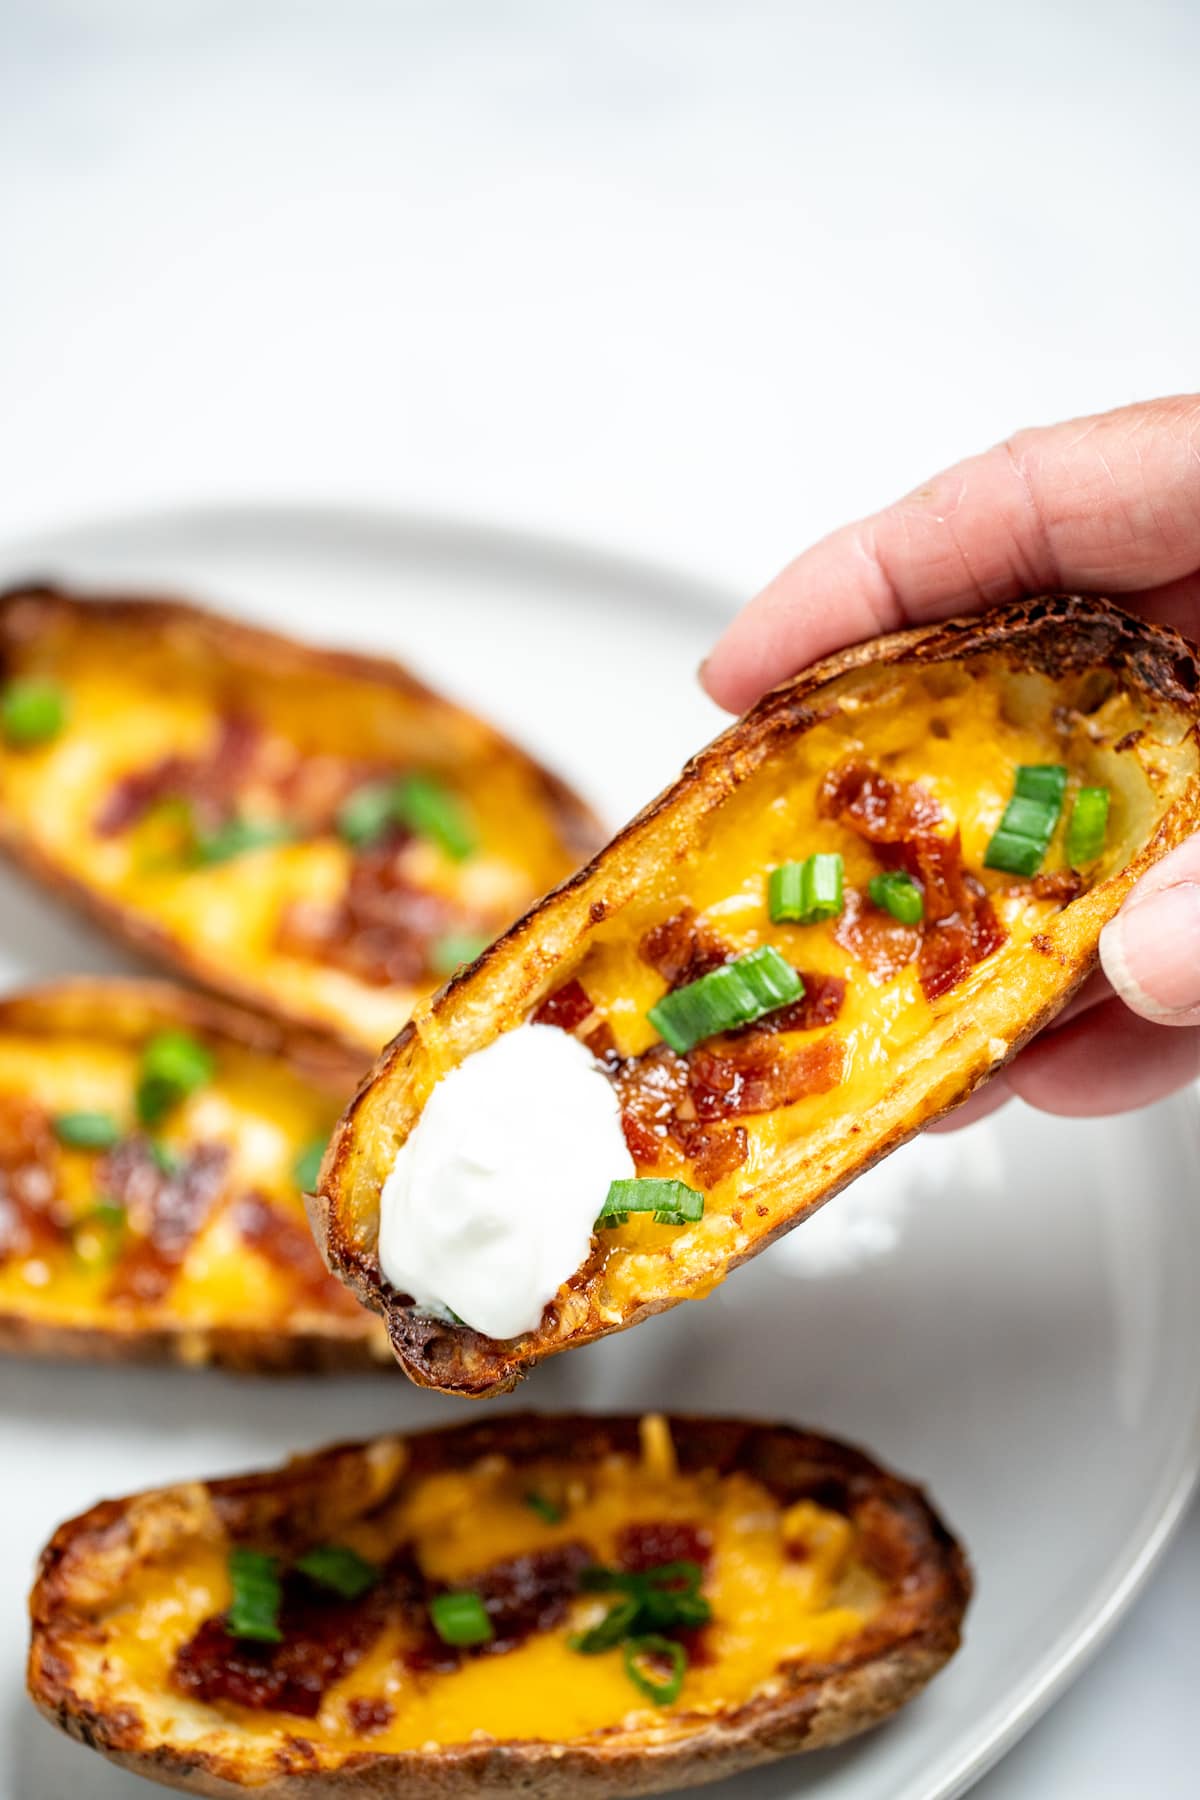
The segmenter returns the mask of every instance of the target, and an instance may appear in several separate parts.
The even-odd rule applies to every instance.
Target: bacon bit
[[[844,908],[833,933],[835,941],[865,966],[874,982],[883,983],[892,979],[917,956],[923,935],[919,926],[905,925],[883,910],[871,906],[860,891],[847,887],[844,897]]]
[[[285,952],[340,967],[371,985],[415,984],[427,976],[431,945],[449,929],[470,926],[449,899],[414,885],[403,865],[404,835],[394,832],[382,843],[355,856],[345,894],[335,902],[296,901],[284,913],[277,936],[278,947]]]
[[[259,1710],[275,1710],[309,1718],[316,1716],[325,1691],[357,1665],[377,1638],[390,1611],[415,1604],[418,1596],[410,1561],[402,1556],[367,1595],[355,1601],[342,1600],[291,1570],[283,1577],[283,1599],[279,1621],[284,1640],[276,1645],[231,1637],[226,1629],[224,1614],[208,1619],[176,1655],[171,1680],[178,1691],[208,1704],[224,1702]]]
[[[291,1279],[298,1295],[319,1305],[351,1316],[360,1313],[360,1307],[347,1288],[326,1270],[311,1234],[296,1220],[259,1192],[251,1192],[239,1198],[232,1211],[232,1220],[243,1241]]]
[[[352,1729],[364,1736],[374,1735],[387,1727],[394,1719],[394,1707],[386,1699],[363,1696],[355,1696],[348,1700],[346,1710],[348,1721]]]
[[[710,1190],[744,1164],[748,1155],[749,1143],[747,1131],[739,1125],[723,1131],[710,1124],[678,1120],[672,1130],[672,1136],[692,1165],[695,1179],[703,1189]]]
[[[569,1033],[575,1032],[595,1011],[593,1002],[580,982],[573,979],[549,995],[532,1015],[532,1023],[557,1027]]]
[[[828,1092],[841,1081],[844,1065],[844,1048],[840,1041],[828,1037],[781,1055],[777,1044],[752,1038],[743,1045],[730,1044],[720,1052],[698,1050],[690,1053],[688,1086],[700,1118],[710,1119],[766,1112],[795,1103],[805,1096]]]
[[[876,980],[888,979],[917,954],[920,981],[927,999],[933,1001],[958,984],[974,965],[1000,947],[1006,937],[981,884],[964,870],[960,833],[944,838],[933,829],[944,817],[937,802],[918,782],[894,782],[864,763],[851,760],[826,773],[820,792],[821,810],[838,818],[874,846],[884,867],[903,869],[922,885],[926,918],[922,930],[900,926],[899,932],[911,931],[918,943],[897,935],[897,921],[877,925],[859,896],[852,907],[849,897],[834,938],[866,962]]]
[[[228,1177],[229,1149],[221,1144],[200,1144],[178,1170],[168,1174],[158,1165],[147,1139],[137,1135],[125,1140],[100,1160],[97,1170],[98,1191],[124,1206],[130,1227],[137,1240],[119,1264],[107,1293],[114,1302],[147,1303],[161,1298],[219,1199]]]
[[[735,1041],[757,1032],[776,1033],[817,1029],[833,1023],[839,1015],[844,1001],[846,981],[837,975],[798,970],[804,983],[804,992],[801,998],[762,1017],[752,1025],[742,1027],[726,1035],[731,1040]]]
[[[0,1094],[0,1262],[46,1252],[60,1247],[68,1238],[67,1220],[59,1215],[60,1199],[57,1170],[58,1149],[45,1111],[15,1095]]]
[[[670,991],[697,980],[707,973],[731,960],[735,952],[706,925],[698,924],[693,908],[686,908],[646,932],[638,946],[639,956],[662,976]]]
[[[623,1571],[641,1573],[670,1562],[690,1561],[706,1568],[712,1553],[711,1535],[701,1527],[684,1521],[663,1520],[628,1523],[618,1531],[615,1542],[616,1563]]]
[[[209,752],[194,756],[170,754],[150,766],[125,775],[112,788],[95,821],[95,831],[102,837],[114,836],[134,825],[153,807],[166,799],[181,799],[191,804],[199,823],[210,830],[231,817],[236,796],[245,785],[262,738],[258,725],[243,716],[231,715],[220,719],[215,743]]]
[[[1063,869],[1055,872],[1039,874],[1032,879],[1032,891],[1035,898],[1055,901],[1065,905],[1078,896],[1085,886],[1083,877],[1072,869]]]
[[[405,1662],[412,1669],[442,1671],[456,1668],[467,1657],[507,1653],[534,1634],[551,1630],[565,1619],[570,1601],[578,1591],[581,1571],[597,1560],[589,1547],[580,1541],[574,1541],[498,1562],[458,1584],[479,1594],[493,1629],[493,1638],[480,1645],[460,1648],[443,1643],[426,1617],[419,1641],[404,1651]],[[443,1590],[438,1586],[428,1585],[428,1594]]]

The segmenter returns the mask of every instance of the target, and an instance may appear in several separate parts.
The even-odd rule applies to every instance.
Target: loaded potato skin
[[[358,1060],[333,1043],[164,983],[114,978],[77,978],[35,988],[0,1001],[0,1352],[98,1361],[166,1361],[278,1372],[379,1366],[387,1348],[381,1324],[328,1275],[304,1220],[302,1189],[311,1184],[338,1108],[352,1089]]]
[[[425,996],[594,849],[602,834],[592,813],[566,786],[493,728],[429,689],[394,662],[312,647],[170,599],[84,596],[33,584],[0,595],[0,843],[19,864],[143,952],[206,986],[301,1026],[324,1030],[374,1054]]]
[[[504,1390],[541,1358],[621,1328],[711,1288],[862,1171],[964,1099],[1055,1014],[1093,967],[1100,930],[1144,871],[1200,824],[1199,667],[1188,644],[1099,600],[1056,595],[880,639],[831,658],[774,691],[691,762],[680,777],[581,872],[542,902],[416,1018],[384,1053],[337,1129],[309,1215],[330,1266],[386,1318],[399,1362],[418,1383],[479,1396]],[[565,1279],[533,1332],[501,1342],[409,1303],[380,1270],[378,1229],[382,1188],[437,1082],[499,1034],[533,1022],[579,1037],[611,1080],[638,1179],[679,1183],[694,1197],[680,1213],[627,1210],[629,1184],[604,1208],[609,1171],[597,1170],[597,1227],[588,1261]],[[774,989],[740,1014],[726,1011],[731,978],[766,954]],[[796,885],[813,858],[837,879],[815,907]],[[536,1131],[537,1095],[529,1095],[528,1129]]]
[[[846,1445],[790,1427],[705,1418],[507,1416],[454,1428],[333,1448],[263,1474],[165,1489],[103,1503],[60,1528],[43,1553],[31,1601],[30,1695],[53,1723],[125,1766],[172,1786],[207,1794],[315,1795],[625,1795],[707,1781],[782,1755],[840,1742],[885,1718],[917,1693],[956,1650],[971,1586],[964,1555],[921,1492]]]

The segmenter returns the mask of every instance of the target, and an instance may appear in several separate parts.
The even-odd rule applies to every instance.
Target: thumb
[[[1116,993],[1135,1013],[1152,1022],[1182,1026],[1200,1026],[1200,836],[1193,837],[1173,851],[1142,878],[1117,916],[1102,930],[1099,947],[1102,967]]]

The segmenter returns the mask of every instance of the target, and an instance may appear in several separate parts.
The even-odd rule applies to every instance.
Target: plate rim
[[[679,610],[703,613],[715,625],[732,617],[739,600],[730,585],[673,562],[606,547],[568,533],[543,532],[477,515],[365,500],[251,498],[181,500],[41,522],[0,540],[0,583],[54,573],[36,568],[39,557],[83,555],[102,548],[106,539],[239,532],[256,535],[374,538],[379,545],[461,560],[464,550],[476,561],[499,559],[513,568],[538,564],[544,573],[636,586]],[[895,1800],[955,1800],[993,1769],[1079,1677],[1120,1624],[1159,1566],[1200,1486],[1200,1382],[1198,1378],[1187,1429],[1180,1433],[1174,1457],[1147,1495],[1140,1524],[1089,1599],[1061,1629],[1028,1674],[977,1728],[980,1736],[928,1785],[921,1776]],[[1200,1086],[1174,1098],[1194,1141],[1200,1138]],[[23,558],[31,565],[22,575],[17,568]]]

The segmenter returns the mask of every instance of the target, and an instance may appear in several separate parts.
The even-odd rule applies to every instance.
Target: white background
[[[506,0],[0,0],[0,534],[159,500],[250,498],[372,499],[577,536],[689,567],[742,597],[813,536],[1020,425],[1197,385],[1200,8],[1188,0],[794,5]],[[1194,1514],[1150,1591],[1081,1684],[979,1788],[986,1800],[1192,1796],[1196,1790],[1193,1714],[1200,1675],[1200,1519]]]

